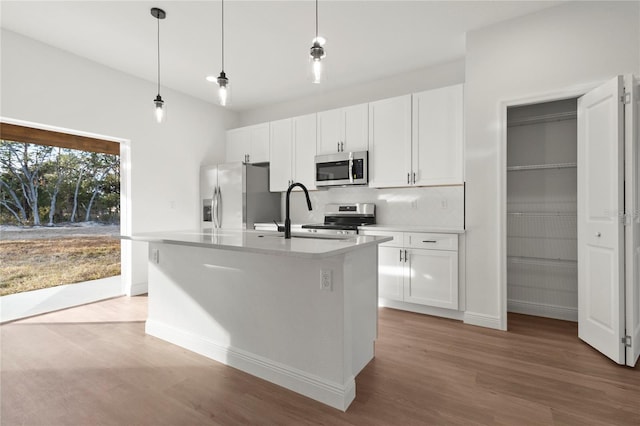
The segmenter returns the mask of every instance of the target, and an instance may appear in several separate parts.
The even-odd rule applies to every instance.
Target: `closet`
[[[578,321],[577,210],[577,98],[551,102],[507,108],[507,310],[513,312],[573,321]]]

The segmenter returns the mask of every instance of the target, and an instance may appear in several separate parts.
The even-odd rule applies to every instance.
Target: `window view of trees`
[[[0,223],[17,225],[52,226],[59,223],[87,222],[92,221],[118,224],[120,217],[120,183],[119,156],[49,146],[1,140],[0,145]]]

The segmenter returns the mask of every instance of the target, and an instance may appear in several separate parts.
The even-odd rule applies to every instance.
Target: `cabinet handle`
[[[421,242],[426,243],[437,243],[437,241],[435,240],[424,240]]]
[[[341,150],[341,152],[344,152],[344,142],[340,142]]]
[[[413,184],[417,183],[416,182],[416,174],[417,173],[413,172]]]
[[[403,262],[403,250],[401,249],[399,250],[400,254],[399,261],[402,262]]]
[[[337,145],[337,152],[340,152],[340,143],[338,140]]]
[[[404,261],[407,262],[408,258],[407,254],[407,250],[404,250]]]
[[[407,184],[410,184],[410,173],[407,173]]]

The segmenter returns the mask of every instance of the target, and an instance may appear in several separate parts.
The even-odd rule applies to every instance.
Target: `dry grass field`
[[[104,236],[79,236],[45,239],[0,240],[0,296],[21,292],[86,281],[113,276],[120,274],[120,239]]]

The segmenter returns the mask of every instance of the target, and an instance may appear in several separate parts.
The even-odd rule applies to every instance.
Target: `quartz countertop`
[[[176,231],[141,233],[130,236],[121,236],[121,238],[136,241],[181,245],[208,248],[287,256],[293,256],[311,258],[321,258],[342,254],[368,246],[376,245],[393,239],[390,237],[364,236],[360,235],[348,236],[323,236],[323,238],[311,237],[308,233],[299,234],[292,232],[292,239],[284,239],[282,233],[270,231],[212,229],[200,231]]]
[[[432,227],[424,225],[386,225],[378,224],[376,225],[367,225],[358,227],[359,231],[374,231],[397,232],[414,232],[437,233],[441,233],[464,234],[466,230],[462,229],[450,228],[436,227]]]

